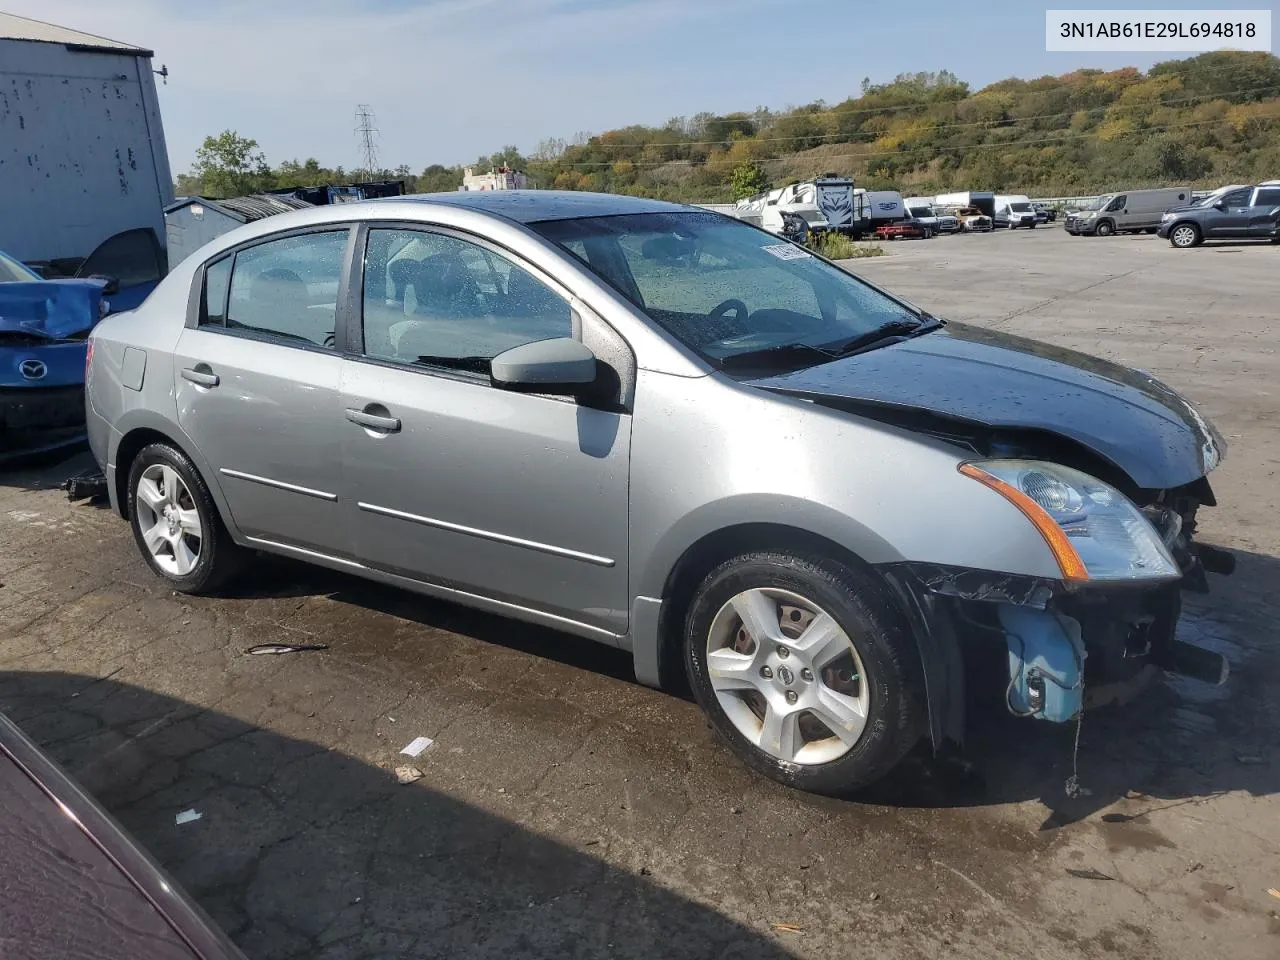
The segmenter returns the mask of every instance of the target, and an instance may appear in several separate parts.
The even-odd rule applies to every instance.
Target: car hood
[[[1167,489],[1195,481],[1214,468],[1226,452],[1221,436],[1186,400],[1148,374],[1077,352],[983,328],[953,322],[930,333],[817,366],[751,381],[755,386],[802,397],[876,418],[879,411],[916,411],[990,429],[1043,432],[1069,438],[1101,456],[1145,489]]]
[[[0,334],[22,334],[53,340],[72,338],[87,331],[100,319],[103,283],[92,280],[43,280],[39,281],[0,283]]]

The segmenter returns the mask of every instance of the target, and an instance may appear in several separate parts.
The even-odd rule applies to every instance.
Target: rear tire
[[[1196,246],[1202,242],[1202,236],[1198,227],[1191,223],[1183,223],[1175,226],[1169,233],[1169,239],[1172,246],[1181,249],[1188,249]]]
[[[712,571],[698,587],[685,619],[685,656],[688,678],[697,701],[735,754],[749,767],[781,783],[807,791],[843,794],[874,782],[893,768],[920,739],[928,723],[917,645],[887,589],[874,575],[820,555],[764,551],[735,556]]]
[[[1100,237],[1107,237],[1114,234],[1115,230],[1114,226],[1111,221],[1105,220],[1098,223],[1096,227],[1096,235]]]
[[[130,522],[139,549],[151,570],[179,592],[194,594],[212,593],[228,583],[244,564],[246,552],[231,539],[222,522],[208,489],[191,460],[181,451],[167,443],[153,443],[143,448],[134,459],[130,468],[127,486]]]

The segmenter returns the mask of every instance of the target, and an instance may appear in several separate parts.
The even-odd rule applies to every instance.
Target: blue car
[[[46,279],[16,259],[0,252],[0,462],[81,443],[84,438],[84,378],[88,332],[107,313],[137,307],[154,286],[159,277],[128,277],[123,288],[119,279],[97,276],[69,279]]]

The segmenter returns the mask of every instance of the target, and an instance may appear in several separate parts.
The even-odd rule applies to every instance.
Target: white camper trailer
[[[735,206],[734,215],[780,235],[791,237],[799,233],[835,231],[856,236],[869,229],[864,199],[854,188],[852,180],[846,178],[824,177],[813,180],[797,182],[738,202]]]

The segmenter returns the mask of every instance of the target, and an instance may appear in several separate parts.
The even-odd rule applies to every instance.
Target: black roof
[[[621,195],[572,191],[532,190],[497,190],[493,191],[462,191],[411,195],[393,199],[437,203],[471,208],[498,215],[523,223],[615,215],[689,211],[689,207],[667,202]]]

